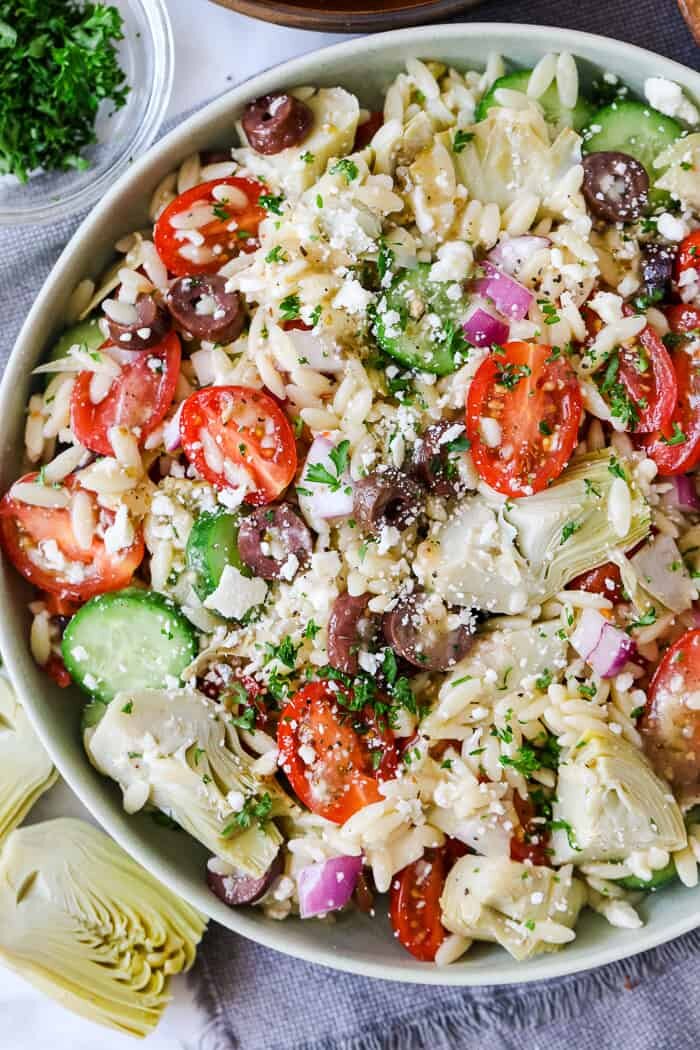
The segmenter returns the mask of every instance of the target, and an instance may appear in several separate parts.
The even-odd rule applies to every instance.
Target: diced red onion
[[[308,467],[315,464],[323,465],[333,477],[336,473],[336,468],[330,457],[330,453],[336,446],[326,435],[317,435],[309,450],[304,468],[302,472],[299,487],[309,493],[299,492],[300,508],[311,525],[315,519],[332,520],[349,516],[353,510],[353,499],[352,482],[348,473],[342,476],[340,485],[335,491],[327,484],[310,482],[307,478]]]
[[[509,332],[509,325],[502,319],[496,317],[480,307],[479,306],[463,324],[465,334],[469,342],[475,347],[488,347],[496,344],[501,345],[508,340]]]
[[[488,254],[487,258],[502,271],[512,276],[516,274],[523,263],[532,256],[535,252],[548,247],[551,242],[548,238],[531,235],[525,235],[505,240],[496,245]]]
[[[626,633],[613,625],[596,610],[587,608],[583,612],[576,628],[570,638],[570,644],[598,675],[604,678],[612,677],[619,673],[635,651],[635,643]]]
[[[509,320],[521,320],[526,317],[534,296],[532,292],[518,282],[514,278],[498,269],[486,260],[482,265],[484,276],[476,280],[473,286],[475,291],[492,301],[498,310]]]
[[[179,449],[181,443],[180,426],[180,418],[184,401],[179,404],[174,415],[164,424],[163,431],[163,440],[165,448],[169,453]]]
[[[696,491],[694,475],[678,475],[669,477],[663,477],[658,480],[672,484],[672,488],[663,495],[663,502],[668,507],[675,507],[684,511],[700,511],[700,499]]]
[[[297,879],[300,913],[302,919],[315,917],[344,907],[352,897],[363,863],[362,856],[340,856],[304,867],[297,875]]]

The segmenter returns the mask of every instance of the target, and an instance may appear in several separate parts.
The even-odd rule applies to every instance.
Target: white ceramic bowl
[[[229,910],[208,891],[204,879],[206,852],[192,839],[157,826],[146,814],[131,818],[123,812],[117,787],[93,771],[83,751],[78,724],[84,699],[76,690],[59,691],[33,663],[29,650],[28,588],[7,565],[0,567],[0,646],[11,676],[41,738],[66,781],[106,830],[151,872],[222,925],[266,945],[313,962],[361,974],[395,980],[454,985],[512,983],[553,977],[607,963],[658,945],[700,925],[700,889],[689,890],[677,885],[647,899],[642,909],[647,924],[640,930],[615,930],[594,913],[585,912],[573,943],[562,951],[519,965],[500,948],[479,946],[446,970],[417,962],[395,942],[381,907],[376,921],[361,915],[346,916],[332,925],[294,920],[278,923],[251,909]],[[20,334],[0,389],[0,441],[3,489],[14,480],[20,465],[25,404],[30,384],[29,372],[60,328],[65,302],[80,278],[97,276],[111,259],[114,241],[121,235],[146,223],[149,196],[160,179],[194,150],[230,144],[235,119],[248,99],[275,90],[304,83],[347,86],[368,106],[376,108],[380,94],[410,55],[444,60],[459,68],[482,67],[489,51],[499,51],[521,66],[532,66],[545,52],[567,50],[577,56],[584,81],[601,71],[612,70],[640,94],[646,75],[661,75],[680,82],[696,100],[700,99],[700,74],[650,52],[597,36],[551,28],[502,24],[456,24],[389,33],[351,41],[294,60],[250,80],[194,115],[139,159],[102,200],[73,237],[46,282]]]

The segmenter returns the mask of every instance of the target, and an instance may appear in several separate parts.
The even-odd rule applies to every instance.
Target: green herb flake
[[[348,184],[352,181],[357,178],[359,173],[357,165],[351,159],[346,157],[339,160],[330,168],[330,174],[341,174]]]
[[[279,215],[282,215],[282,204],[286,198],[282,195],[261,194],[258,199],[258,204],[269,212]]]
[[[284,322],[298,319],[300,315],[300,300],[298,294],[290,294],[283,299],[279,304],[280,314],[280,319]]]
[[[454,136],[452,148],[454,153],[460,154],[473,139],[475,134],[458,129]]]
[[[230,838],[239,831],[249,828],[256,822],[262,826],[269,818],[272,807],[272,798],[266,791],[258,800],[254,797],[247,798],[242,808],[224,828],[221,833],[221,837]]]
[[[669,446],[677,446],[686,442],[687,438],[677,421],[673,421],[672,428],[672,434],[670,438],[662,434],[660,438],[661,442]]]
[[[566,523],[562,529],[561,536],[560,545],[562,545],[570,539],[582,526],[583,522],[570,521]]]

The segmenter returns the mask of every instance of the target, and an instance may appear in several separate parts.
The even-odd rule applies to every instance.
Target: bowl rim
[[[193,893],[184,875],[165,857],[156,842],[144,842],[114,817],[114,802],[100,795],[88,776],[89,762],[64,761],[23,680],[22,670],[30,658],[15,648],[11,624],[17,608],[7,587],[0,585],[0,649],[12,681],[38,735],[66,783],[104,829],[147,870],[205,914],[238,933],[262,945],[332,969],[386,980],[448,986],[510,985],[560,977],[625,959],[664,943],[700,926],[700,912],[633,931],[622,931],[583,960],[563,952],[541,957],[536,965],[524,966],[503,953],[494,966],[489,962],[474,969],[440,968],[411,960],[396,969],[389,963],[344,954],[332,945],[316,946],[290,938],[288,943],[246,910],[220,909],[202,879],[202,893]],[[179,124],[133,164],[111,188],[74,233],[46,279],[20,331],[0,385],[0,447],[11,448],[14,435],[2,434],[5,416],[1,408],[13,402],[37,356],[33,332],[63,281],[72,275],[74,257],[83,241],[104,240],[103,220],[124,193],[135,186],[157,160],[177,151],[186,157],[188,136],[199,127],[225,115],[256,94],[263,94],[306,74],[308,64],[361,55],[363,62],[372,61],[388,46],[411,42],[438,53],[443,40],[453,39],[457,31],[488,35],[506,56],[514,37],[526,40],[544,50],[595,51],[595,64],[614,70],[622,54],[640,66],[681,82],[700,101],[700,73],[649,50],[601,36],[563,28],[516,23],[470,22],[395,30],[369,37],[360,37],[308,53],[261,72],[218,97]],[[628,943],[625,933],[634,933],[634,942]]]
[[[12,209],[0,207],[0,226],[45,225],[73,216],[76,212],[90,207],[120,181],[134,163],[133,158],[147,152],[164,120],[172,92],[175,67],[175,50],[172,26],[165,0],[136,0],[143,12],[151,37],[155,70],[145,112],[141,121],[121,154],[96,178],[58,200],[38,207],[34,205]]]
[[[257,20],[293,28],[340,33],[374,32],[415,26],[444,18],[475,6],[481,0],[418,0],[411,6],[398,7],[390,11],[365,9],[358,13],[329,10],[323,5],[307,8],[295,3],[281,0],[213,0],[217,4]]]

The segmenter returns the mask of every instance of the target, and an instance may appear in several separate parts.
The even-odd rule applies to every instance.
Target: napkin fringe
[[[645,953],[557,982],[554,993],[550,982],[525,986],[494,986],[490,988],[464,989],[465,995],[482,995],[491,993],[488,999],[468,999],[454,1006],[437,1006],[420,1016],[392,1022],[390,1031],[383,1030],[381,1020],[348,1036],[329,1035],[301,1043],[286,1043],[295,1050],[454,1050],[466,1036],[484,1036],[487,1031],[505,1027],[511,1032],[564,1023],[591,1011],[592,1005],[602,1006],[601,997],[631,991],[644,980],[658,976],[700,951],[700,928],[683,937]],[[198,1043],[198,1050],[238,1050],[245,1045],[245,1033],[236,1033],[227,1016],[228,1008],[235,1014],[235,1001],[226,1007],[212,992],[212,984],[204,972],[194,988],[198,1003],[213,1016]]]

